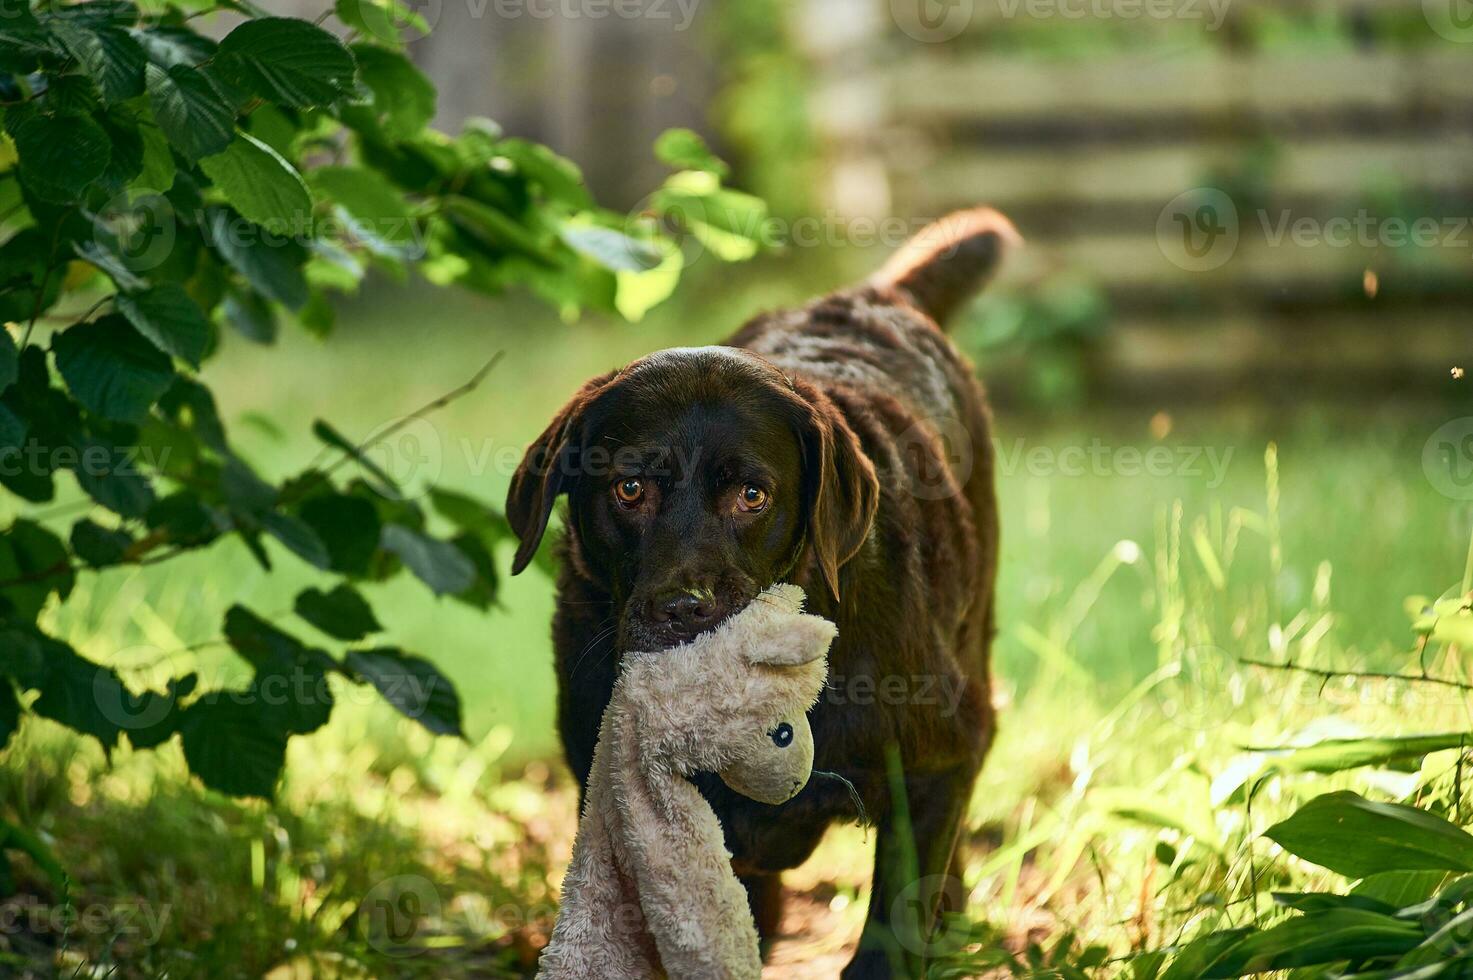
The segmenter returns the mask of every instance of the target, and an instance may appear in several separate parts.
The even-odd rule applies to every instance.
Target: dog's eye
[[[625,507],[632,507],[638,504],[644,495],[644,487],[640,480],[633,478],[625,478],[614,483],[613,492],[618,503]]]
[[[794,732],[792,726],[785,722],[778,725],[775,729],[768,733],[774,744],[780,748],[786,748],[793,742]]]
[[[769,499],[767,491],[755,484],[747,483],[742,486],[738,495],[738,508],[743,511],[753,513],[762,511],[767,505]]]

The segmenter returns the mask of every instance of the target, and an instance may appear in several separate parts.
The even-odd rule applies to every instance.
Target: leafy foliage
[[[691,133],[663,143],[681,185],[631,219],[595,207],[574,164],[476,119],[454,138],[425,128],[435,111],[435,88],[406,56],[396,28],[371,5],[340,4],[351,44],[313,22],[257,15],[252,5],[225,4],[244,19],[217,43],[194,30],[195,16],[170,3],[142,8],[126,0],[38,6],[0,0],[0,201],[0,317],[0,482],[5,491],[30,504],[52,501],[69,474],[93,506],[64,533],[23,517],[0,533],[0,746],[28,712],[46,716],[113,746],[125,737],[138,748],[180,738],[188,764],[207,786],[228,794],[272,795],[291,735],[314,731],[330,718],[335,684],[371,684],[392,705],[438,734],[461,735],[461,705],[448,680],[425,658],[388,646],[329,652],[237,605],[225,617],[223,637],[254,673],[239,690],[207,690],[189,673],[160,691],[132,692],[111,668],[88,660],[44,630],[48,605],[66,600],[78,576],[101,568],[157,562],[234,537],[269,571],[276,559],[265,538],[332,580],[298,595],[293,611],[337,646],[361,643],[383,629],[361,587],[409,571],[436,594],[485,608],[498,590],[492,549],[508,532],[497,509],[458,495],[435,495],[433,515],[376,466],[362,447],[319,420],[326,461],[272,485],[235,451],[210,391],[195,375],[229,329],[266,344],[291,317],[319,336],[332,330],[331,292],[352,292],[369,270],[489,291],[525,285],[566,313],[592,306],[636,317],[670,293],[682,265],[670,232],[686,213],[701,212],[700,229],[723,224],[724,209],[754,202],[721,186],[723,167]]]

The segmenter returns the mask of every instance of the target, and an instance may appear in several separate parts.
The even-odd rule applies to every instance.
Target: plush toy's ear
[[[793,667],[811,663],[824,657],[837,633],[837,628],[832,622],[817,616],[804,614],[785,617],[770,631],[766,631],[751,647],[747,658],[753,663],[774,666]]]
[[[862,449],[855,434],[834,404],[818,389],[799,378],[794,381],[794,390],[806,404],[806,417],[801,421],[799,435],[803,447],[805,499],[809,537],[825,583],[835,598],[839,598],[839,569],[859,551],[868,534],[878,509],[879,485],[874,466]]]
[[[575,468],[571,459],[576,449],[572,441],[580,429],[584,413],[591,402],[619,373],[615,371],[587,381],[559,412],[537,440],[529,446],[510,484],[506,505],[507,520],[520,543],[512,564],[512,574],[519,574],[531,562],[543,537],[556,497],[571,488]]]

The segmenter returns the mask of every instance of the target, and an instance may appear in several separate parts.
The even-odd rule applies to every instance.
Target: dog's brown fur
[[[646,538],[605,530],[606,484],[590,489],[549,464],[578,445],[612,437],[611,420],[593,418],[598,403],[620,405],[618,433],[657,425],[687,405],[694,427],[768,450],[798,468],[802,493],[786,492],[764,524],[733,538],[708,520],[690,526],[717,530],[685,532],[684,550],[717,552],[735,540],[742,572],[704,590],[728,614],[773,580],[786,579],[806,588],[814,611],[838,624],[828,689],[811,716],[818,770],[834,771],[854,782],[879,830],[874,890],[860,950],[845,976],[900,976],[917,968],[936,909],[960,884],[949,874],[966,804],[994,732],[989,669],[998,538],[989,412],[971,367],[937,327],[990,273],[1016,233],[1001,215],[980,209],[951,216],[923,231],[867,284],[823,298],[801,309],[758,316],[727,341],[732,351],[666,352],[588,383],[529,451],[508,499],[508,515],[522,542],[517,568],[529,562],[558,492],[572,496],[554,627],[560,685],[560,726],[571,767],[586,781],[598,724],[618,669],[617,639],[629,624],[642,583],[683,557],[668,551],[633,565],[622,560]],[[779,872],[805,861],[830,822],[855,817],[847,792],[838,781],[815,780],[792,801],[775,808],[736,796],[713,778],[697,780],[720,817],[763,935],[772,936],[780,914]],[[712,403],[742,403],[741,424],[707,419]],[[905,807],[891,791],[904,787]]]

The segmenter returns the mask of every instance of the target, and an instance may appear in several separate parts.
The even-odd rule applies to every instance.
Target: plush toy
[[[669,651],[626,655],[601,726],[571,864],[563,884],[560,912],[550,941],[542,955],[539,978],[643,978],[667,976],[681,980],[744,980],[761,976],[760,946],[745,892],[732,870],[719,821],[687,776],[700,771],[717,773],[730,788],[755,800],[779,805],[806,786],[812,770],[813,742],[805,711],[816,701],[827,676],[826,653],[837,631],[830,621],[802,613],[803,591],[794,585],[776,585],[712,631]]]

